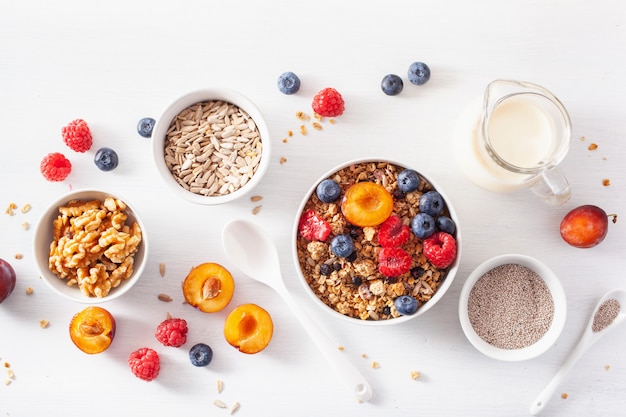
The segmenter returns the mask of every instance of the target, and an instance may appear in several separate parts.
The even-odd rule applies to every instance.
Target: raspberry
[[[312,104],[313,111],[321,116],[328,117],[334,117],[342,115],[344,111],[344,101],[340,93],[333,88],[328,87],[322,90],[315,95]]]
[[[408,226],[403,224],[400,217],[393,215],[386,219],[380,226],[378,239],[381,246],[386,247],[395,247],[400,246],[408,240],[410,235]]]
[[[139,378],[148,381],[154,380],[158,376],[160,369],[160,360],[157,352],[149,348],[141,348],[129,354],[128,363],[133,374]]]
[[[298,228],[301,236],[305,239],[312,241],[318,240],[319,241],[325,241],[328,237],[331,231],[331,225],[327,222],[313,210],[308,210],[304,212],[299,221]]]
[[[70,161],[61,153],[55,152],[47,155],[43,158],[40,164],[40,170],[44,177],[49,181],[63,181],[68,176],[71,171],[72,166]]]
[[[397,277],[409,271],[411,266],[412,261],[410,255],[403,249],[396,247],[384,247],[380,249],[378,256],[379,270],[383,275],[390,277]]]
[[[187,323],[184,319],[176,318],[172,318],[164,321],[157,327],[155,334],[156,339],[161,343],[166,346],[180,347],[185,343],[188,330]]]
[[[423,252],[425,256],[431,263],[434,266],[441,269],[446,268],[452,264],[456,257],[457,253],[456,242],[453,236],[444,232],[437,232],[423,241]]]
[[[62,129],[62,134],[65,144],[73,150],[77,152],[83,153],[90,149],[92,145],[92,136],[89,128],[86,122],[81,119],[76,119]]]

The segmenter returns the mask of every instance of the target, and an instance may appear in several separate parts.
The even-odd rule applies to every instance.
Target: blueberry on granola
[[[398,186],[399,190],[405,193],[413,191],[417,189],[420,184],[420,178],[418,174],[415,170],[409,169],[405,169],[398,174],[397,179]]]
[[[331,179],[325,179],[319,183],[316,189],[316,193],[318,197],[322,202],[327,203],[331,203],[339,199],[341,192],[341,188],[339,184],[335,181]]]
[[[443,199],[440,193],[436,191],[428,191],[420,197],[419,206],[420,212],[426,213],[434,217],[439,215],[442,212],[444,205]]]
[[[417,311],[418,307],[418,301],[413,297],[405,295],[397,297],[394,301],[394,305],[398,313],[402,315],[412,315]]]
[[[436,218],[436,226],[439,231],[441,231],[454,235],[456,228],[454,221],[450,218],[446,216],[442,215]]]
[[[349,235],[345,234],[335,236],[331,241],[330,246],[332,252],[337,256],[342,258],[346,258],[353,254],[355,250],[355,245],[353,239]]]
[[[421,212],[415,215],[411,222],[411,228],[413,232],[418,238],[423,239],[428,237],[434,233],[436,229],[435,219],[428,213]]]

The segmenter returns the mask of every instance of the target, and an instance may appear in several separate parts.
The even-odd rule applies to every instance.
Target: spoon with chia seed
[[[622,289],[614,289],[603,295],[598,301],[596,305],[585,329],[578,343],[569,355],[552,379],[531,405],[530,410],[530,415],[538,415],[546,406],[556,389],[569,371],[586,350],[601,338],[615,328],[626,319],[626,290]]]
[[[283,299],[335,371],[337,375],[353,393],[359,401],[369,401],[372,395],[372,389],[365,378],[321,329],[304,311],[296,301],[286,287],[281,274],[278,253],[275,245],[263,229],[250,221],[244,220],[234,220],[224,226],[222,234],[222,243],[227,256],[243,273],[255,280],[263,283],[274,289]]]

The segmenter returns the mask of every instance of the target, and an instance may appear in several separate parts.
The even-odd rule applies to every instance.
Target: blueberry
[[[291,72],[285,72],[279,76],[277,84],[279,91],[285,94],[290,95],[295,93],[299,91],[300,85],[300,79],[295,73]]]
[[[452,235],[455,233],[456,227],[454,222],[451,218],[442,215],[436,218],[436,226],[438,230],[448,233]]]
[[[320,275],[326,276],[330,275],[332,271],[330,270],[332,269],[330,265],[324,263],[320,265]]]
[[[420,197],[419,206],[420,213],[421,212],[429,214],[434,217],[439,215],[443,209],[444,205],[443,199],[440,193],[436,191],[429,191],[424,194]]]
[[[423,239],[427,238],[435,232],[435,222],[434,218],[430,215],[422,212],[415,215],[411,222],[411,228],[413,232],[418,238]]]
[[[397,178],[398,186],[399,190],[405,193],[410,192],[415,190],[419,187],[420,183],[420,179],[419,174],[415,171],[411,169],[405,169],[398,174]]]
[[[420,62],[414,62],[409,66],[408,73],[408,78],[410,82],[416,85],[422,85],[426,83],[430,78],[431,71],[427,64]]]
[[[336,256],[344,258],[349,257],[355,250],[355,245],[353,239],[349,235],[345,234],[341,234],[334,237],[331,241],[330,246],[331,250]]]
[[[384,76],[381,84],[381,88],[383,92],[387,95],[392,96],[398,95],[402,91],[403,87],[403,82],[401,78],[397,75],[393,74],[389,74]]]
[[[416,298],[407,295],[403,295],[398,297],[394,301],[394,305],[398,313],[402,315],[411,315],[415,313],[418,309],[418,302]]]
[[[211,362],[213,354],[211,347],[203,343],[198,343],[191,347],[189,353],[189,357],[192,365],[199,367],[206,366]]]
[[[316,189],[316,193],[318,197],[322,202],[329,203],[336,201],[340,197],[341,193],[341,189],[339,184],[335,181],[331,179],[325,179],[319,183]]]
[[[156,121],[152,118],[146,117],[148,118],[142,118],[138,123],[137,127],[137,131],[139,135],[146,138],[150,138],[152,134],[153,129],[155,125]]]
[[[110,171],[114,169],[118,166],[118,156],[116,152],[112,149],[105,147],[98,149],[94,157],[94,163],[100,170],[105,171]]]

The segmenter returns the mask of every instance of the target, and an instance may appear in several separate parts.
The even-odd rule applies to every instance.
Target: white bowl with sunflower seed
[[[248,194],[261,180],[269,167],[271,148],[269,130],[259,109],[249,98],[234,90],[213,88],[193,91],[183,95],[170,104],[156,122],[152,134],[153,157],[158,172],[168,189],[176,195],[194,203],[212,205],[227,203]]]
[[[456,276],[461,256],[461,238],[457,216],[449,199],[431,177],[405,163],[379,158],[362,158],[349,161],[332,168],[317,179],[305,195],[299,207],[293,226],[293,256],[297,272],[305,290],[322,310],[349,322],[373,326],[402,323],[423,315],[441,300]]]
[[[129,291],[140,278],[145,268],[148,255],[148,239],[141,218],[127,200],[113,193],[92,189],[84,189],[67,193],[50,203],[40,217],[35,228],[33,246],[36,263],[43,281],[56,293],[70,300],[86,304],[95,304],[116,299]]]

